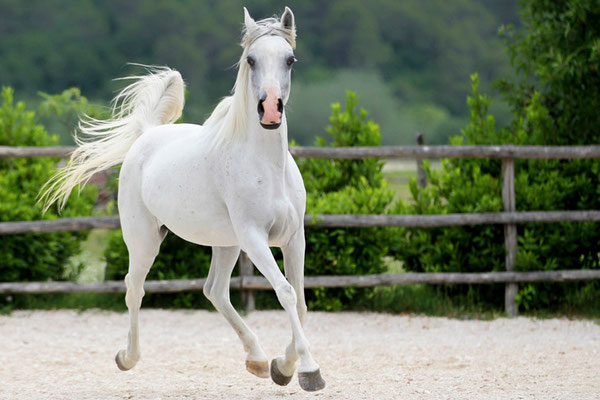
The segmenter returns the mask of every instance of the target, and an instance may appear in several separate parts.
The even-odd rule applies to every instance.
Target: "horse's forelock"
[[[247,50],[255,41],[264,36],[274,35],[282,37],[289,43],[291,47],[295,49],[296,45],[296,35],[295,28],[289,29],[284,28],[280,20],[276,18],[267,18],[256,22],[250,27],[244,27],[243,32],[243,36],[241,44]]]

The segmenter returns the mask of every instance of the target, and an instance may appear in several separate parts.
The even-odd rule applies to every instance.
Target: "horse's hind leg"
[[[129,253],[129,269],[125,279],[127,289],[125,300],[129,312],[130,326],[127,349],[118,351],[115,360],[119,369],[125,371],[134,367],[140,357],[138,314],[144,294],[143,284],[158,252],[162,241],[167,231],[160,228],[155,218],[147,211],[143,205],[139,204],[133,215],[121,210],[121,219],[124,239]]]
[[[230,277],[240,251],[240,247],[212,247],[213,251],[209,275],[204,287],[204,293],[208,299],[212,302],[216,309],[224,316],[234,329],[240,338],[247,353],[246,364],[247,370],[258,377],[265,378],[269,378],[268,359],[259,344],[256,336],[244,322],[231,304],[229,295],[230,287]]]

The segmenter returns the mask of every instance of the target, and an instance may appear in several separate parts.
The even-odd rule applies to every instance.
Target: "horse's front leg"
[[[300,315],[304,315],[305,311],[298,313],[298,297],[301,298],[300,310],[305,310],[302,290],[297,291],[302,294],[298,296],[296,291],[285,278],[279,268],[269,248],[266,235],[258,230],[246,230],[241,236],[242,247],[259,271],[264,275],[276,292],[277,298],[289,317],[292,326],[293,340],[292,348],[285,357],[293,364],[298,357],[300,358],[300,366],[298,370],[299,383],[303,390],[314,391],[322,389],[325,385],[320,373],[319,365],[314,360],[309,349],[309,344],[304,334],[301,321]],[[294,260],[299,260],[304,244],[296,244],[295,251],[288,252],[288,257],[293,255]]]
[[[211,264],[208,277],[204,287],[204,293],[208,299],[212,302],[215,307],[227,320],[234,329],[243,343],[244,349],[247,353],[246,364],[247,370],[258,377],[265,378],[269,378],[268,358],[259,344],[256,336],[244,322],[232,305],[230,301],[230,277],[240,251],[239,247],[212,247],[212,255]]]
[[[287,279],[294,289],[297,297],[297,302],[296,307],[301,325],[304,325],[307,310],[304,293],[304,268],[305,246],[304,230],[300,229],[292,238],[289,243],[281,248],[283,253],[285,274]],[[293,375],[298,357],[295,344],[294,337],[292,337],[291,343],[287,346],[285,355],[272,360],[271,365],[271,377],[274,382],[283,386],[289,383]]]

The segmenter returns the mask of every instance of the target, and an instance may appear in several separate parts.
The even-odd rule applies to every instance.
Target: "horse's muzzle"
[[[258,102],[257,109],[259,116],[261,126],[265,129],[276,129],[280,127],[281,123],[281,118],[283,114],[284,108],[283,102],[280,97],[275,100],[275,97],[270,97],[265,94]]]

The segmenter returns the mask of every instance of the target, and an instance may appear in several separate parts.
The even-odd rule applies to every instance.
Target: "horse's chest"
[[[249,216],[252,215],[256,218],[257,225],[263,227],[267,233],[270,241],[273,244],[287,243],[289,236],[295,232],[299,227],[300,219],[298,210],[292,199],[288,195],[285,185],[277,184],[271,180],[261,177],[254,180],[254,190],[247,191],[242,200]]]
[[[270,244],[274,246],[287,244],[291,237],[300,227],[303,210],[303,202],[298,193],[297,184],[286,174],[281,165],[263,160],[258,157],[250,157],[251,154],[244,154],[243,159],[229,159],[222,165],[223,177],[222,181],[224,197],[234,225],[244,225],[261,231],[267,234]]]

